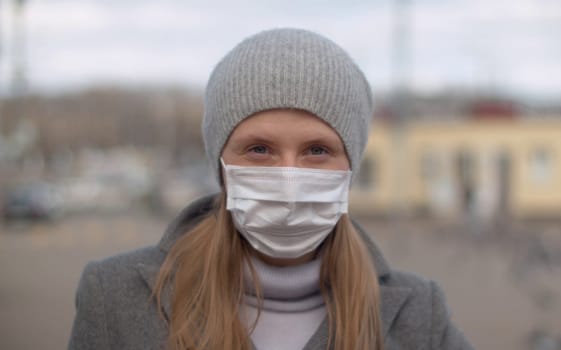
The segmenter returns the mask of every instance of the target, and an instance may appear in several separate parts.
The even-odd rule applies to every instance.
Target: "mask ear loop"
[[[227,166],[222,157],[220,157],[220,162],[221,166],[220,173],[220,177],[221,183],[220,183],[225,193],[226,185],[226,176]]]
[[[219,170],[220,171],[219,175],[221,190],[220,194],[217,197],[215,208],[218,209],[220,204],[222,201],[226,202],[227,200],[226,183],[226,178],[225,174],[227,165],[225,163],[222,157],[219,158],[221,166]],[[215,210],[214,213],[215,219],[218,219],[218,210]]]
[[[226,201],[228,197],[227,194],[227,175],[226,177],[227,167],[228,167],[224,161],[222,157],[220,157],[221,168],[220,171],[220,177],[221,183],[220,183],[223,194],[226,198]]]

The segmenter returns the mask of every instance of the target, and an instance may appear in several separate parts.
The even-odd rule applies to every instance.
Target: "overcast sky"
[[[302,1],[232,0],[228,1],[144,0],[28,0],[25,11],[27,76],[33,89],[53,90],[81,88],[100,83],[135,84],[174,84],[203,87],[213,67],[220,58],[239,41],[250,34],[273,27],[299,27],[314,30],[329,37],[344,47],[364,70],[375,91],[383,92],[392,86],[392,44],[394,0],[316,0]],[[410,34],[409,54],[404,65],[409,85],[423,92],[431,92],[456,87],[464,87],[469,89],[494,88],[534,97],[561,97],[561,0],[411,0],[409,4]],[[0,82],[3,89],[9,84],[11,63],[11,0],[0,0],[2,39],[2,55],[0,59]]]

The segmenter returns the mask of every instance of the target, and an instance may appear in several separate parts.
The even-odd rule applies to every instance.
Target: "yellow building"
[[[519,218],[552,217],[561,218],[561,117],[546,119],[465,120],[421,122],[408,123],[399,129],[382,123],[373,126],[362,167],[351,191],[351,210],[368,214],[389,214],[393,209],[412,213],[426,213],[431,215],[452,217],[468,213],[484,219],[503,214]]]

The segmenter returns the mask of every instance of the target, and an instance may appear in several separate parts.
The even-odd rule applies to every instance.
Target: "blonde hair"
[[[173,290],[169,323],[168,347],[173,350],[251,350],[250,333],[253,327],[247,328],[240,317],[244,294],[243,265],[248,263],[259,298],[260,290],[259,281],[249,259],[251,252],[249,245],[235,230],[229,213],[225,208],[225,194],[218,198],[215,210],[207,215],[200,223],[176,241],[166,258],[159,272],[154,293],[160,311],[163,289],[169,283]],[[382,350],[382,339],[379,302],[379,288],[374,265],[362,239],[354,228],[347,215],[343,215],[339,221],[334,231],[323,244],[322,265],[320,274],[321,292],[325,301],[329,323],[329,335],[328,342],[336,350],[362,350],[371,349]]]

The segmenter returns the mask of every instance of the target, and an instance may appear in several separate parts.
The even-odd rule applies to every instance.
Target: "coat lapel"
[[[150,264],[140,263],[137,265],[137,269],[140,275],[143,279],[150,290],[152,294],[155,288],[156,280],[160,268],[160,264]],[[167,321],[171,314],[171,287],[169,283],[164,286],[161,297],[162,311]]]
[[[391,278],[391,270],[380,251],[373,241],[370,235],[366,233],[362,227],[357,223],[353,221],[353,223],[358,232],[361,236],[370,254],[375,267],[380,287],[380,302],[382,329],[384,339],[391,328],[397,314],[398,314],[411,292],[411,288],[389,286],[385,283]]]
[[[381,285],[380,288],[380,306],[381,312],[382,334],[385,339],[392,326],[396,316],[408,298],[411,292],[411,288],[401,287],[392,287]]]
[[[209,195],[201,198],[195,201],[184,209],[172,222],[167,228],[163,236],[158,245],[163,254],[167,254],[177,239],[203,218],[213,208],[217,195]],[[152,293],[154,290],[157,276],[161,266],[162,261],[155,261],[148,263],[139,263],[136,268]],[[168,282],[164,287],[161,297],[161,302],[164,315],[168,321],[171,314],[171,286]]]

